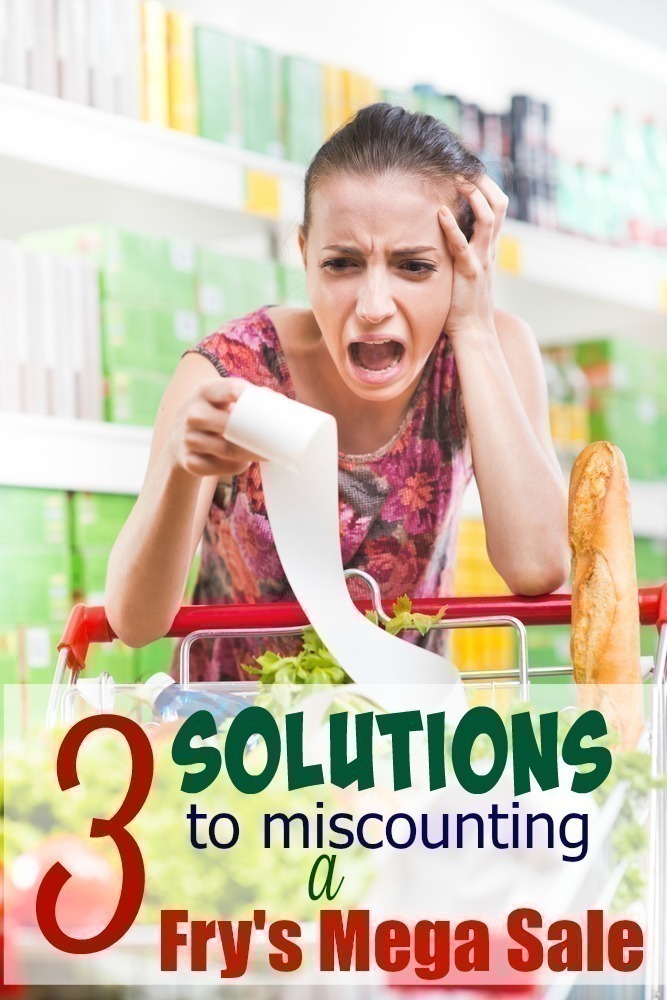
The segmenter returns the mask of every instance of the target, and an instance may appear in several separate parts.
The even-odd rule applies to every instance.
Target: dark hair
[[[324,178],[351,173],[369,177],[378,177],[388,172],[419,174],[428,179],[442,180],[458,175],[474,181],[486,170],[483,162],[465,146],[459,136],[441,121],[428,114],[408,111],[402,107],[379,102],[360,109],[355,116],[337,129],[315,154],[306,171],[303,231],[307,235],[311,222],[311,203],[313,190]],[[475,217],[469,202],[461,196],[454,210],[459,225],[468,240],[473,234]]]

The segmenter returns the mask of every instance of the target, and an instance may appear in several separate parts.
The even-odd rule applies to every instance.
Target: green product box
[[[304,164],[308,164],[325,138],[324,97],[324,79],[322,65],[311,60],[293,56],[285,56],[282,62],[282,71],[283,135],[286,157],[291,161]]]
[[[214,29],[202,26],[195,26],[195,53],[198,87],[200,135],[211,140],[239,147],[243,140],[241,113],[242,104],[240,82],[239,40]]]
[[[635,550],[638,586],[650,586],[667,581],[667,542],[663,539],[645,538],[635,538]]]
[[[641,656],[651,656],[655,659],[658,643],[658,632],[655,626],[651,626],[646,625],[640,627],[640,634]]]
[[[656,399],[647,395],[631,395],[604,389],[592,391],[590,409],[590,428],[591,440],[608,440],[618,446],[625,455],[630,477],[639,480],[653,480],[659,478],[662,461],[660,440],[661,408]]]
[[[657,446],[658,450],[657,461],[657,476],[659,480],[667,480],[667,403],[661,403],[658,416],[657,439]]]
[[[570,626],[535,626],[527,629],[528,643],[528,659],[531,667],[546,667],[566,665],[571,664],[570,647]]]
[[[202,249],[199,254],[199,309],[208,326],[214,326],[242,316],[264,305],[277,304],[279,297],[279,283],[278,266],[275,261],[246,259]]]
[[[69,524],[67,494],[63,491],[59,491],[9,486],[0,486],[0,547],[8,546],[15,547],[22,545],[58,548],[69,545]]]
[[[169,381],[169,375],[161,373],[153,373],[137,370],[115,371],[105,379],[105,419],[109,422],[142,426],[152,426],[154,422],[161,399]]]
[[[80,549],[105,547],[110,550],[136,502],[136,497],[118,494],[101,494],[85,492],[74,492],[71,498],[72,540],[73,548]]]
[[[195,266],[195,248],[191,242],[180,240],[169,240],[146,234],[133,232],[108,225],[70,227],[29,234],[22,239],[27,245],[60,253],[85,255],[93,259],[99,267],[101,298],[120,302],[165,308],[194,309],[196,301]]]
[[[245,148],[271,157],[281,157],[285,154],[282,139],[281,93],[281,69],[282,57],[271,49],[242,39],[239,44],[240,76],[242,111],[243,144]]]
[[[137,680],[142,683],[154,674],[158,672],[170,673],[173,654],[176,644],[176,640],[172,638],[161,638],[137,650]]]
[[[461,129],[461,108],[460,101],[454,95],[445,95],[439,92],[430,84],[418,84],[413,87],[414,100],[416,105],[415,110],[428,114],[440,121],[444,122],[449,128],[458,133]]]
[[[41,624],[45,622],[64,623],[68,617],[72,606],[72,554],[69,547],[58,548],[10,547],[4,546],[0,551],[0,625],[26,625]]]
[[[279,266],[279,300],[281,304],[297,307],[304,307],[308,308],[310,304],[307,292],[305,269],[288,266]]]
[[[77,599],[91,605],[104,605],[107,567],[111,545],[102,547],[84,548],[73,552],[73,571],[74,588]]]
[[[173,373],[184,350],[200,338],[199,318],[195,310],[171,310],[132,305],[106,300],[101,306],[102,346],[104,371],[107,375],[119,370],[143,370],[157,372]]]
[[[616,337],[612,338],[602,338],[577,344],[575,348],[575,362],[585,371],[593,390],[606,389],[629,394],[647,394],[652,395],[659,391],[660,357],[667,353],[644,345],[631,338]]]

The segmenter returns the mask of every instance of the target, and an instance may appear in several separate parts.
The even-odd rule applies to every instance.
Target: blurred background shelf
[[[0,237],[17,238],[27,231],[95,220],[200,241],[252,232],[279,218],[293,218],[299,210],[303,167],[142,121],[0,83],[0,180],[3,190],[15,193],[3,206]],[[261,171],[275,181],[277,208],[263,214],[249,210],[246,184],[248,171]]]
[[[291,238],[300,220],[304,167],[287,161],[256,154],[169,129],[6,85],[0,85],[0,184],[16,194],[6,202],[0,222],[0,236],[13,239],[31,230],[95,221],[234,248],[273,247],[279,257],[296,264]],[[643,249],[614,247],[510,219],[504,225],[498,265],[497,300],[501,307],[519,313],[532,325],[541,344],[572,342],[599,332],[630,332],[652,344],[667,338],[667,255]],[[263,209],[248,210],[247,176],[252,170],[274,189]]]
[[[0,473],[0,486],[20,486],[50,489],[126,494],[137,494],[142,484],[147,465],[152,431],[148,428],[76,419],[70,420],[47,416],[1,413],[0,418],[0,453],[3,457]]]
[[[48,489],[134,495],[139,492],[145,475],[152,433],[150,428],[81,420],[73,420],[18,414],[0,414],[0,453],[4,456],[0,473],[0,486],[23,486]],[[635,533],[640,536],[667,540],[667,482],[632,482],[633,522]],[[473,479],[464,497],[462,514],[465,519],[481,519],[481,504],[476,484]]]
[[[667,483],[635,481],[631,481],[633,528],[635,535],[640,537],[667,540]],[[482,510],[477,484],[473,478],[464,496],[462,515],[464,519],[481,520]]]

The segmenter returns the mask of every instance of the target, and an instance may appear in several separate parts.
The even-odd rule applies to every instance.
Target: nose
[[[395,314],[396,307],[391,294],[388,280],[378,275],[368,275],[358,293],[356,312],[358,317],[363,320],[375,324],[380,323]]]

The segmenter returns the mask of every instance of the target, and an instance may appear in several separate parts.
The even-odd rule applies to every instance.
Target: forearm
[[[111,626],[122,641],[131,646],[141,646],[167,633],[180,604],[184,581],[188,573],[195,511],[202,480],[172,465],[166,450],[147,478],[137,502],[114,544],[108,563],[105,597],[105,609]]]
[[[567,494],[562,474],[545,450],[532,427],[518,394],[496,332],[469,333],[454,344],[476,478],[482,505],[489,555],[495,567],[513,592],[528,594],[547,593],[562,585],[569,570],[569,553],[567,541]]]

